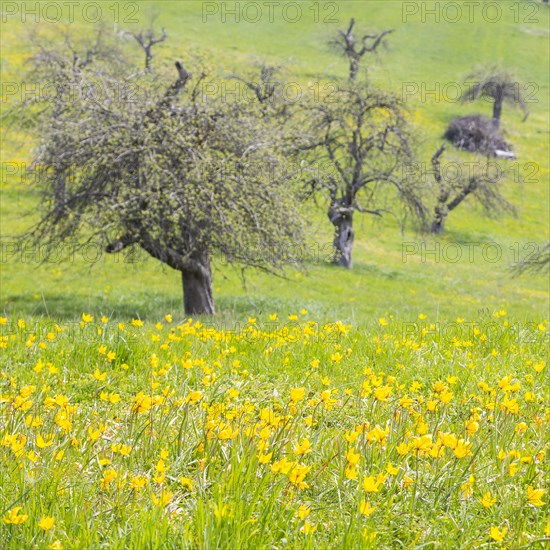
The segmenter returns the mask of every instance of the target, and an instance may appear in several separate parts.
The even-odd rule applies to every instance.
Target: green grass
[[[539,167],[533,183],[504,182],[503,193],[518,207],[518,217],[489,218],[471,202],[450,215],[445,236],[437,239],[399,228],[392,220],[357,216],[353,271],[344,271],[326,262],[332,236],[324,205],[309,208],[309,244],[304,271],[288,270],[286,279],[267,276],[214,260],[215,315],[212,319],[185,321],[179,275],[151,258],[102,255],[97,262],[86,261],[80,251],[71,262],[39,264],[31,251],[13,253],[5,246],[36,220],[40,197],[34,187],[2,171],[0,210],[1,253],[0,280],[0,350],[0,517],[19,506],[28,518],[19,525],[0,521],[2,548],[46,548],[57,541],[65,548],[470,548],[474,547],[543,548],[550,537],[548,491],[542,507],[528,502],[528,488],[549,488],[548,277],[541,274],[511,278],[509,266],[530,252],[526,245],[549,241],[548,97],[548,8],[537,2],[539,23],[524,21],[531,2],[501,2],[503,19],[494,25],[477,16],[473,23],[422,23],[418,16],[403,24],[401,1],[337,2],[339,24],[314,23],[312,11],[299,22],[223,23],[217,18],[202,24],[201,2],[140,2],[139,20],[158,8],[157,26],[166,26],[170,39],[159,46],[156,59],[167,66],[177,57],[188,61],[201,55],[220,72],[248,72],[259,59],[284,63],[285,76],[308,90],[308,84],[346,78],[347,64],[326,47],[326,38],[353,16],[368,30],[396,29],[368,72],[373,81],[399,93],[408,82],[430,89],[460,80],[476,65],[498,61],[538,88],[526,123],[518,112],[505,107],[503,121],[507,139],[514,144],[521,172],[530,161]],[[477,111],[490,115],[490,104],[461,105],[418,95],[408,102],[421,136],[420,153],[427,164],[451,118]],[[26,51],[24,38],[32,26],[13,19],[2,25],[0,59],[3,82],[20,82]],[[21,132],[2,128],[2,163],[30,163],[35,145]],[[415,453],[413,445],[425,430],[435,444],[446,432],[471,443],[470,454],[456,456],[456,440],[448,439],[441,457]],[[272,465],[283,457],[310,466],[301,489]],[[363,478],[385,472],[389,463],[398,468],[371,494],[362,489]],[[347,452],[360,454],[357,479],[346,477]],[[498,244],[503,256],[495,263],[483,258],[481,246]],[[259,464],[261,431],[267,427],[267,464]],[[134,408],[139,391],[153,399],[152,407]],[[294,445],[309,439],[312,452],[295,456]],[[165,481],[154,481],[162,455],[168,468]],[[444,258],[458,243],[463,256],[456,264]],[[43,516],[55,517],[55,526],[46,532],[37,525]],[[290,389],[304,387],[304,400],[291,404]],[[91,30],[79,17],[70,27],[76,34]],[[428,251],[440,246],[441,256],[420,257],[422,242]],[[376,443],[376,425],[390,431],[384,443]],[[359,511],[363,499],[376,508],[368,518]],[[147,478],[143,490],[130,488],[136,475]],[[64,394],[70,405],[51,405],[50,398]],[[193,390],[202,392],[200,404],[185,402]],[[480,502],[486,491],[497,500],[487,509]],[[167,506],[154,504],[165,491],[173,494]],[[39,448],[38,435],[53,438],[51,447]],[[231,425],[228,439],[219,436],[220,422]],[[128,457],[113,449],[117,443],[132,447]],[[388,398],[374,392],[377,385],[392,388]],[[101,484],[109,468],[117,473],[115,480]],[[519,5],[521,22],[516,23],[510,5]],[[470,160],[470,156],[449,151],[448,158]],[[467,432],[468,422],[478,422],[478,431]],[[472,261],[467,257],[472,243],[478,243]],[[191,490],[180,483],[182,475],[191,480]],[[93,315],[93,321],[82,322],[83,311]],[[132,326],[131,319],[144,319],[144,326]],[[315,532],[305,534],[306,520]],[[300,518],[301,504],[310,514]],[[436,391],[438,380],[448,389]],[[267,409],[280,419],[270,421]],[[336,319],[354,326],[347,330]]]
[[[337,323],[320,323],[304,310],[292,319],[259,316],[242,326],[206,327],[192,321],[117,325],[111,320],[83,316],[84,322],[55,325],[31,318],[6,320],[0,367],[0,487],[0,535],[4,548],[46,547],[58,541],[65,548],[387,548],[406,547],[469,548],[487,544],[496,548],[497,528],[507,548],[542,547],[550,538],[547,503],[549,438],[547,366],[544,361],[548,324],[526,326],[503,310],[450,325],[435,324],[430,316],[411,327],[388,317],[360,330]],[[54,526],[46,531],[38,524],[45,518],[53,518]],[[480,502],[488,492],[488,507]]]
[[[149,13],[159,10],[157,26],[166,25],[170,40],[158,46],[157,59],[164,64],[199,53],[217,70],[247,72],[251,62],[263,59],[285,63],[286,78],[299,82],[305,94],[309,83],[345,78],[348,65],[326,46],[327,37],[354,16],[365,29],[396,28],[389,40],[389,48],[372,61],[371,79],[400,93],[407,82],[429,89],[460,81],[475,65],[497,61],[511,68],[522,81],[538,84],[528,121],[521,123],[521,113],[505,108],[504,127],[518,154],[517,169],[524,174],[527,161],[538,164],[535,184],[505,183],[504,193],[518,207],[518,218],[488,219],[475,205],[466,204],[449,217],[447,232],[439,244],[462,242],[463,259],[454,264],[428,255],[426,264],[413,256],[403,263],[403,243],[414,242],[419,246],[423,238],[408,229],[403,236],[392,221],[356,216],[355,269],[346,274],[322,261],[309,262],[305,275],[289,273],[289,281],[246,272],[246,287],[242,286],[241,271],[218,262],[215,266],[215,294],[221,316],[243,316],[260,309],[287,312],[303,303],[320,314],[361,321],[390,312],[404,316],[418,309],[449,317],[474,314],[482,307],[505,304],[510,311],[526,316],[545,311],[548,303],[546,276],[525,276],[518,280],[510,279],[509,266],[516,258],[518,249],[522,259],[529,251],[528,244],[548,241],[548,168],[547,143],[548,87],[547,7],[540,5],[535,24],[521,11],[521,23],[514,23],[515,12],[503,3],[502,22],[488,23],[475,13],[474,24],[421,21],[420,16],[410,16],[404,24],[401,2],[368,2],[338,2],[338,23],[315,23],[311,11],[295,24],[286,23],[280,16],[257,24],[222,22],[218,16],[202,22],[201,2],[140,3],[139,20],[147,22]],[[84,309],[120,315],[158,316],[167,310],[178,311],[181,301],[179,276],[152,260],[132,265],[105,257],[92,265],[77,254],[76,261],[54,266],[22,261],[18,254],[1,264],[2,306],[6,312],[22,312],[75,318]],[[422,136],[421,156],[426,164],[438,144],[447,123],[452,117],[474,111],[490,113],[490,104],[461,105],[418,93],[408,101]],[[1,227],[4,242],[36,221],[37,192],[33,187],[9,176],[2,182]],[[16,19],[3,27],[1,64],[7,81],[18,78],[26,53],[24,42],[14,40],[30,30]],[[13,131],[4,137],[3,161],[31,162],[33,145]],[[308,215],[312,219],[310,241],[326,251],[333,237],[324,212],[313,207]],[[484,261],[478,247],[473,264],[467,259],[469,243],[497,242],[503,257],[495,263]],[[76,32],[91,26],[79,20],[68,27]],[[470,157],[451,153],[449,159]],[[427,237],[429,251],[435,241]]]

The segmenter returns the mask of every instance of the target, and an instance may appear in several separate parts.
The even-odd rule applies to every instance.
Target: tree
[[[434,217],[431,227],[431,233],[440,234],[444,232],[445,223],[449,213],[456,209],[464,200],[470,196],[477,200],[490,215],[505,213],[516,214],[515,208],[500,192],[501,177],[502,173],[496,164],[491,165],[488,160],[484,162],[469,163],[469,166],[453,163],[451,172],[447,171],[442,175],[440,159],[446,147],[442,145],[434,154],[431,160],[435,182],[437,187],[437,203],[434,209]]]
[[[512,270],[514,276],[519,276],[528,273],[534,274],[548,272],[550,269],[550,243],[538,246],[537,247],[534,253],[524,260],[513,265]]]
[[[412,134],[406,121],[402,103],[396,96],[367,86],[351,84],[340,88],[330,102],[320,102],[309,106],[306,117],[309,121],[309,141],[301,145],[302,151],[313,151],[318,164],[328,167],[310,182],[314,189],[326,193],[329,202],[328,217],[335,230],[334,243],[335,252],[334,263],[347,268],[352,268],[352,251],[355,234],[353,227],[354,212],[366,213],[381,216],[385,213],[397,216],[400,207],[423,221],[426,214],[418,182],[409,177],[403,167],[412,157]]]
[[[519,107],[523,112],[525,121],[529,113],[523,95],[520,89],[521,85],[515,77],[506,71],[493,67],[486,67],[473,72],[466,79],[467,82],[474,82],[463,93],[461,98],[462,102],[468,102],[480,99],[490,99],[493,103],[493,109],[492,120],[495,128],[499,128],[500,124],[503,106],[505,103],[513,107]]]
[[[37,33],[31,34],[31,47],[36,50],[30,61],[32,67],[29,76],[31,81],[45,82],[50,93],[47,97],[34,97],[24,103],[24,107],[34,106],[36,102],[47,100],[48,124],[55,127],[66,106],[67,100],[76,92],[82,73],[97,61],[108,63],[113,68],[120,66],[123,59],[122,52],[101,25],[93,34],[76,40],[68,31],[62,35],[61,47],[58,43],[58,37],[53,41]],[[55,183],[53,187],[54,206],[59,215],[65,215],[66,188],[69,166],[60,159],[52,159],[51,167]],[[32,108],[26,110],[33,126],[35,112]],[[90,89],[81,89],[80,92],[89,95],[94,93],[93,85]]]
[[[147,72],[151,72],[152,62],[154,56],[153,51],[153,47],[157,44],[163,42],[167,36],[166,30],[163,27],[161,34],[157,37],[155,37],[155,32],[153,28],[153,22],[152,20],[150,28],[145,31],[143,30],[136,32],[127,31],[130,36],[132,36],[139,45],[143,51],[145,56],[145,61],[144,70]]]
[[[74,93],[61,95],[57,100],[63,107],[52,121],[54,109],[47,107],[42,113],[36,162],[42,166],[37,182],[44,196],[42,217],[26,238],[54,245],[69,239],[87,242],[93,239],[112,254],[134,245],[181,273],[184,297],[184,309],[187,314],[214,313],[211,261],[217,254],[229,261],[275,273],[282,273],[286,258],[284,252],[290,245],[302,242],[301,220],[296,212],[292,183],[282,170],[269,169],[284,165],[285,157],[278,151],[282,136],[271,117],[259,116],[254,104],[203,94],[201,85],[208,78],[204,73],[194,79],[181,62],[176,62],[177,79],[158,71],[142,72],[129,65],[124,70],[98,63],[86,67],[80,72]],[[62,211],[53,204],[59,163],[72,175],[67,179]],[[89,98],[83,91],[93,84],[103,92],[100,97]],[[56,79],[59,71],[52,65],[48,78]],[[251,249],[259,250],[262,254],[251,254]]]
[[[387,29],[377,34],[367,34],[363,35],[358,45],[354,32],[355,20],[356,19],[352,18],[347,30],[339,29],[335,38],[331,40],[332,46],[343,55],[348,58],[349,64],[349,78],[351,82],[356,81],[362,59],[367,53],[376,53],[377,48],[383,43],[383,39],[389,34],[393,32],[393,29]]]

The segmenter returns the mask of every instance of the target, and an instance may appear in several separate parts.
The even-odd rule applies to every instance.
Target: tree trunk
[[[353,57],[350,57],[350,65],[349,69],[350,71],[350,75],[349,77],[352,82],[356,81],[357,76],[359,71],[359,61]]]
[[[194,315],[199,314],[210,315],[215,312],[213,297],[212,280],[210,261],[208,257],[202,258],[203,271],[182,271],[182,276],[184,300],[184,310],[186,315]]]
[[[445,222],[448,214],[448,208],[444,203],[435,207],[435,214],[434,219],[432,223],[431,229],[431,233],[436,234],[442,234],[444,231]]]
[[[334,264],[340,266],[350,269],[352,268],[352,251],[354,239],[353,218],[353,208],[342,208],[337,204],[331,206],[329,210],[329,218],[331,222],[335,227],[335,235],[333,243],[335,248],[335,253],[333,261]]]
[[[443,234],[444,230],[444,219],[442,218],[438,218],[436,217],[433,222],[431,228],[431,233],[434,234]]]
[[[499,128],[500,127],[500,123],[501,115],[502,111],[503,99],[501,94],[497,94],[497,96],[494,101],[493,108],[493,124],[495,128]]]

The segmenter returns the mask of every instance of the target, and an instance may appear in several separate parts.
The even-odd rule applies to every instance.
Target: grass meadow
[[[41,248],[20,249],[15,237],[37,221],[41,197],[27,174],[36,146],[23,129],[2,123],[0,226],[0,546],[7,549],[172,548],[228,549],[233,548],[546,548],[550,539],[550,387],[548,369],[549,286],[547,273],[512,276],[510,267],[549,241],[549,6],[533,1],[479,3],[453,23],[452,3],[380,1],[299,2],[303,15],[291,23],[274,6],[273,21],[265,10],[258,22],[222,20],[222,3],[189,1],[99,2],[105,23],[117,29],[147,27],[151,14],[170,36],[156,51],[158,62],[170,66],[175,59],[204,59],[218,74],[251,73],[259,60],[282,64],[285,76],[305,93],[347,77],[347,62],[330,51],[326,40],[353,16],[365,30],[396,29],[369,68],[371,81],[403,95],[418,129],[420,157],[427,166],[450,119],[477,111],[489,117],[492,105],[483,101],[464,105],[452,98],[468,72],[480,64],[500,62],[530,86],[529,118],[506,106],[503,115],[504,136],[513,144],[518,159],[498,164],[509,173],[502,192],[517,207],[518,216],[490,217],[468,200],[449,216],[444,236],[419,235],[410,224],[402,230],[393,219],[355,215],[354,269],[345,271],[330,264],[332,234],[324,203],[303,206],[309,221],[308,248],[291,251],[304,265],[279,278],[214,261],[214,290],[217,312],[212,318],[185,318],[179,274],[136,252],[107,255],[94,248],[77,250],[62,262],[43,261]],[[1,32],[2,108],[10,106],[33,88],[23,88],[28,36],[37,25],[22,3],[2,3]],[[94,30],[83,14],[82,1],[58,23],[39,22],[48,33],[66,28],[76,35]],[[449,159],[468,161],[469,155],[448,149]]]

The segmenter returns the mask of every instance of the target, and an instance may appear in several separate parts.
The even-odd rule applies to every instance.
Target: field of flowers
[[[305,310],[283,319],[274,314],[229,327],[206,325],[191,319],[178,322],[169,315],[154,325],[135,319],[124,323],[85,313],[79,322],[62,324],[46,319],[0,319],[0,537],[2,548],[398,548],[544,547],[550,539],[549,493],[550,479],[550,389],[547,363],[548,321],[514,322],[502,310],[475,321],[460,319],[442,326],[421,314],[410,324],[387,317],[360,329],[337,322],[315,322]]]

